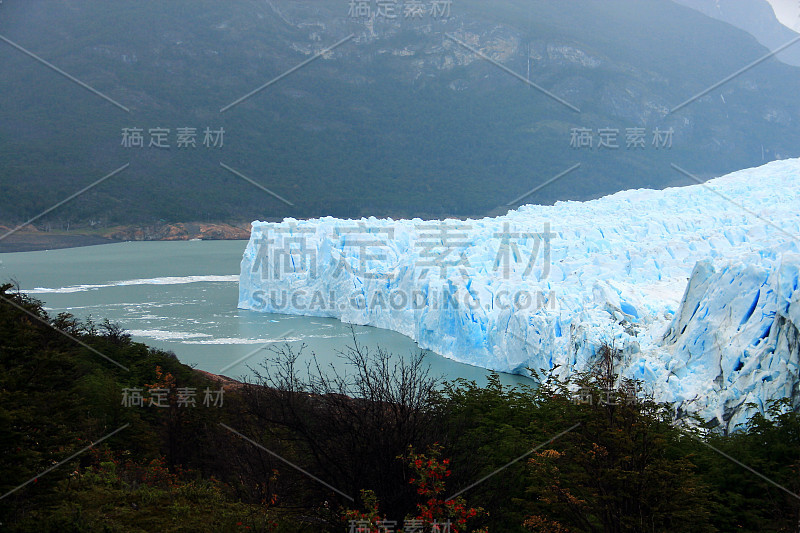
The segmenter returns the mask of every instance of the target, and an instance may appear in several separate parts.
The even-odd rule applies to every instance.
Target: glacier
[[[320,219],[253,223],[251,238],[242,257],[238,308],[264,312],[333,317],[348,323],[391,329],[414,339],[421,347],[461,362],[502,372],[525,373],[527,368],[551,370],[561,376],[588,368],[602,344],[612,345],[622,353],[617,369],[621,376],[642,380],[657,400],[672,403],[681,415],[695,414],[727,431],[732,430],[773,398],[792,397],[800,408],[800,292],[798,288],[800,273],[800,159],[788,159],[732,173],[701,184],[657,190],[628,190],[587,202],[567,201],[550,206],[524,205],[499,217],[464,220]]]

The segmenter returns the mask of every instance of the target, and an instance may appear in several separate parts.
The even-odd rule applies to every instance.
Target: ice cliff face
[[[746,404],[795,394],[799,383],[800,271],[800,160],[785,160],[731,174],[699,185],[663,190],[628,190],[590,202],[562,202],[552,206],[527,205],[498,218],[435,221],[378,219],[344,220],[330,218],[276,223],[256,222],[241,265],[239,307],[258,311],[334,317],[346,322],[392,329],[415,339],[421,346],[461,362],[505,372],[523,372],[525,368],[555,368],[563,375],[590,364],[599,346],[608,342],[623,352],[618,368],[623,375],[643,380],[656,397],[732,429],[751,413]]]

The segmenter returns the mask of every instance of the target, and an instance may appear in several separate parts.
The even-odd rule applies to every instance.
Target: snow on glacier
[[[587,367],[603,342],[622,350],[621,374],[642,380],[658,399],[676,404],[680,412],[695,413],[731,429],[751,415],[750,402],[762,407],[769,398],[798,396],[800,305],[798,274],[800,267],[800,158],[743,170],[701,184],[662,190],[628,190],[587,202],[559,202],[552,206],[526,205],[497,218],[434,221],[377,219],[342,220],[329,217],[304,221],[287,219],[280,223],[256,222],[241,264],[239,308],[266,312],[335,317],[345,322],[391,329],[409,336],[423,347],[458,361],[498,371],[524,373],[526,368],[555,368],[562,374]]]

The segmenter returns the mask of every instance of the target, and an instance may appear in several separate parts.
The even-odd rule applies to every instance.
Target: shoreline
[[[193,239],[152,239],[144,241],[135,239],[119,240],[110,239],[85,235],[62,235],[58,236],[54,236],[50,239],[32,240],[26,240],[21,242],[6,242],[6,240],[0,241],[0,256],[5,254],[44,251],[116,244],[131,242],[175,242],[177,241],[186,242]],[[248,238],[240,239],[196,239],[204,241],[226,240],[235,241],[248,241]],[[6,239],[10,241],[11,237]]]
[[[248,386],[256,386],[250,383],[246,383],[236,379],[223,375],[213,373],[195,368],[192,368],[193,371],[210,380],[218,384],[227,390],[238,390]],[[186,364],[181,362],[181,364]]]
[[[0,254],[40,251],[82,247],[116,243],[117,242],[123,242],[97,236],[83,235],[54,235],[25,233],[17,237],[18,234],[13,234],[0,241]]]
[[[64,249],[127,242],[150,241],[229,240],[250,240],[250,224],[233,225],[226,223],[176,223],[153,226],[121,226],[110,228],[103,232],[55,232],[41,231],[32,225],[9,234],[10,228],[0,225],[0,234],[6,234],[6,238],[0,238],[0,254]]]

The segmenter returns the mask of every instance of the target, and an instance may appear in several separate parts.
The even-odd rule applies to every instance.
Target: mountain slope
[[[46,224],[273,219],[288,216],[467,216],[504,212],[512,201],[579,162],[580,168],[524,197],[522,201],[547,204],[560,199],[587,199],[630,188],[692,183],[668,165],[674,161],[702,178],[798,153],[798,70],[770,59],[671,114],[670,110],[766,53],[748,34],[666,0],[575,1],[570,3],[466,0],[452,4],[450,17],[353,18],[339,0],[209,1],[110,3],[97,0],[34,3],[9,0],[0,5],[0,33],[130,109],[130,114],[0,41],[0,184],[6,194],[0,200],[0,222],[25,221],[126,164],[130,166],[40,220]],[[220,110],[352,34],[353,38],[221,114]],[[470,51],[458,41],[501,63],[533,83],[581,111],[577,112]],[[143,149],[121,146],[123,128],[142,128],[146,137]],[[178,127],[197,127],[196,148],[176,148]],[[149,147],[148,129],[169,128],[169,149]],[[569,146],[576,128],[592,129],[593,149]],[[204,129],[225,129],[223,147],[202,146]],[[617,148],[597,148],[600,128],[617,130]],[[644,128],[644,147],[626,147],[626,129]],[[671,147],[653,145],[653,132],[674,129]]]
[[[798,37],[798,33],[785,26],[777,19],[772,7],[766,0],[674,0],[675,2],[692,8],[713,18],[726,22],[751,34],[762,44],[770,50],[775,50]],[[775,55],[777,59],[793,66],[800,66],[800,44],[792,45]]]

